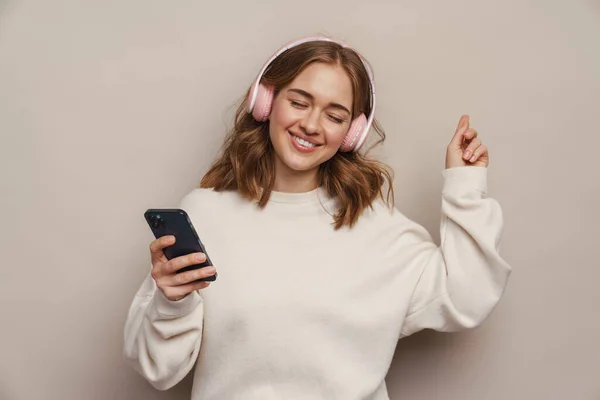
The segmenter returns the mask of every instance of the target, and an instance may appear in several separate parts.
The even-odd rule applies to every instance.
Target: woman
[[[166,236],[151,243],[152,270],[135,297],[126,324],[124,357],[159,390],[174,386],[195,366],[192,399],[388,399],[385,380],[398,339],[427,328],[444,332],[477,327],[495,307],[502,294],[511,269],[497,253],[503,221],[499,204],[486,196],[488,152],[469,123],[468,116],[463,116],[447,149],[442,196],[441,246],[436,246],[427,231],[398,212],[390,201],[391,176],[386,166],[358,152],[371,125],[384,140],[384,133],[374,120],[375,92],[369,65],[354,50],[327,38],[306,38],[286,46],[267,62],[236,113],[235,125],[226,140],[223,152],[203,178],[200,187],[184,197],[180,205],[190,216],[219,272],[217,282],[193,283],[216,272],[208,268],[176,274],[179,269],[205,260],[203,253],[167,260],[161,250],[176,240]]]

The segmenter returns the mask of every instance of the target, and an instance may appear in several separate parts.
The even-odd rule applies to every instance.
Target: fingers
[[[471,118],[467,115],[462,115],[459,121],[456,131],[457,133],[462,128],[466,126],[468,130],[470,119]]]
[[[168,276],[165,280],[169,286],[180,286],[188,284],[201,279],[210,277],[216,273],[216,269],[210,265],[209,267],[205,267],[199,268]]]
[[[475,150],[473,155],[469,161],[469,162],[473,163],[479,159],[479,158],[488,153],[488,150],[486,146],[485,145],[481,145]]]
[[[158,261],[159,262],[166,262],[168,261],[165,256],[163,250],[164,248],[169,246],[175,243],[175,237],[170,235],[167,236],[163,236],[151,242],[150,247],[151,257],[153,264]]]
[[[155,280],[157,286],[169,300],[177,300],[185,296],[195,290],[203,289],[209,286],[210,282],[199,280],[215,275],[216,270],[213,266],[209,266],[178,273],[163,275],[158,274],[153,271],[153,277]],[[168,264],[160,264],[164,266]]]
[[[475,153],[482,145],[480,140],[476,138],[471,141],[471,142],[463,152],[463,158],[467,161],[474,162],[473,157],[475,157]]]
[[[465,141],[466,140],[468,142],[474,139],[478,136],[478,132],[474,128],[470,128],[464,133],[463,137]]]
[[[463,115],[460,119],[457,128],[453,137],[452,142],[455,146],[459,146],[462,144],[464,135],[469,129],[470,119],[468,115]]]
[[[463,136],[464,138],[463,147],[466,143],[467,147],[463,151],[463,159],[470,160],[473,155],[475,150],[481,145],[481,140],[477,138],[478,132],[474,129],[470,128]]]
[[[168,262],[165,268],[165,274],[171,274],[175,273],[181,269],[193,265],[200,264],[206,261],[206,256],[202,253],[192,253],[190,254],[174,258]]]
[[[193,270],[167,276],[157,281],[157,286],[165,295],[170,300],[177,300],[182,298],[193,291],[203,289],[209,286],[211,282],[203,281],[199,281],[199,279],[206,278],[215,274],[216,271],[214,267],[205,267]]]
[[[203,281],[199,282],[200,279],[207,278],[216,274],[215,268],[211,266],[193,269],[185,272],[178,273],[178,271],[186,267],[204,263],[207,259],[205,254],[201,253],[194,253],[178,257],[168,260],[164,254],[163,249],[175,243],[175,236],[168,235],[159,238],[153,241],[150,245],[153,266],[151,274],[156,283],[157,287],[163,292],[168,299],[173,301],[181,299],[196,290],[203,289],[209,286],[210,282]]]
[[[169,300],[174,301],[180,300],[188,295],[194,291],[204,289],[210,285],[210,282],[195,282],[184,285],[172,287],[168,287],[164,289],[161,289],[165,295]]]
[[[152,276],[156,280],[160,279],[165,276],[169,276],[175,274],[183,268],[193,265],[200,264],[206,261],[206,256],[202,253],[192,253],[187,255],[186,255],[167,260],[163,262],[153,262]]]
[[[157,263],[152,270],[152,276],[156,282],[158,287],[163,291],[169,287],[185,285],[200,279],[210,277],[216,273],[215,267],[211,266],[197,268],[182,272],[177,272],[183,268],[203,263],[206,261],[206,255],[202,253],[193,253],[187,255],[181,256],[173,259],[165,263]]]

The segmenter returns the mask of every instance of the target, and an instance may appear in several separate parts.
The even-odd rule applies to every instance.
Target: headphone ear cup
[[[271,110],[273,100],[274,96],[274,87],[270,86],[266,86],[261,83],[257,90],[257,94],[255,103],[252,112],[253,117],[258,121],[264,121],[268,120]]]
[[[343,152],[349,152],[355,150],[357,145],[364,143],[363,137],[368,133],[364,130],[367,124],[367,118],[363,113],[352,121],[351,125],[347,133],[342,142],[340,149]]]

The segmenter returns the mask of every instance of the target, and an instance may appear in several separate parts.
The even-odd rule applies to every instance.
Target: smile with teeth
[[[318,145],[311,143],[290,133],[290,134],[296,142],[305,147],[310,148],[317,147]]]

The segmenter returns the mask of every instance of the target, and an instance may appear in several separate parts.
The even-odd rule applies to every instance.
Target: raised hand
[[[472,166],[487,167],[489,164],[489,155],[487,147],[483,145],[481,141],[478,137],[478,132],[470,126],[469,115],[463,115],[459,121],[458,126],[452,139],[447,148],[446,159],[446,169],[455,167]]]

